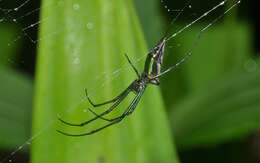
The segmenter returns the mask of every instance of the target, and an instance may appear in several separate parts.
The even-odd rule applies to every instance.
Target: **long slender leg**
[[[136,107],[144,91],[144,89],[142,89],[134,99],[124,113],[119,117],[112,119],[111,118],[112,122],[104,126],[99,128],[86,133],[80,134],[70,134],[63,132],[59,130],[56,131],[64,135],[69,136],[79,137],[80,136],[90,135],[95,133],[110,126],[120,122],[121,121],[128,115],[129,111],[133,112],[133,111]],[[100,118],[101,116],[102,115],[97,116]]]
[[[99,115],[102,116],[103,116],[109,113],[115,109],[122,101],[131,91],[130,86],[129,89],[128,87],[120,97],[117,102],[113,104],[109,109]],[[82,123],[78,124],[69,123],[65,121],[60,118],[58,118],[62,123],[72,126],[78,126],[80,127],[85,125],[99,118],[100,117],[95,117],[91,119]]]
[[[122,115],[111,119],[105,118],[100,115],[96,113],[92,110],[89,108],[89,110],[99,118],[104,120],[107,121],[111,122],[121,118],[122,117],[126,115],[130,115],[134,110],[139,102],[145,89],[142,89],[134,99],[126,110]]]
[[[122,117],[122,118],[112,122],[102,127],[91,131],[87,133],[79,134],[70,134],[63,132],[59,130],[56,131],[64,135],[69,136],[78,137],[82,136],[89,135],[93,134],[97,132],[110,126],[120,122],[124,117]]]
[[[90,98],[89,98],[88,94],[87,89],[85,89],[85,93],[87,98],[89,102],[93,107],[97,107],[111,103],[115,102],[116,101],[122,97],[120,96],[123,96],[126,91],[125,89],[121,94],[120,94],[116,97],[111,100],[98,104],[94,104]],[[128,86],[127,90],[129,88]]]
[[[134,70],[138,77],[139,79],[141,77],[138,71],[133,64],[127,55],[126,53],[125,56],[127,59],[129,63]]]
[[[137,98],[136,102],[132,108],[132,109],[127,112],[127,115],[129,115],[133,113],[136,108],[136,107],[140,100],[145,90],[145,88],[142,90],[141,90]]]
[[[208,28],[214,24],[220,19],[227,13],[237,5],[241,2],[239,1],[238,1],[234,4],[221,15],[216,18],[209,24],[200,31],[198,36],[194,44],[192,49],[190,50],[188,54],[187,54],[177,63],[173,66],[169,68],[163,72],[157,75],[152,78],[153,79],[157,78],[167,73],[173,69],[174,69],[179,66],[179,65],[187,60],[192,54],[194,50],[197,46],[199,41],[200,41],[201,36]]]
[[[106,121],[107,121],[111,122],[112,120],[105,118],[101,116],[92,110],[92,109],[89,108],[87,109],[97,117]]]
[[[90,98],[89,98],[88,94],[87,89],[85,89],[85,93],[88,100],[93,107],[96,107],[104,105],[115,102],[116,101],[125,93],[123,92],[119,95],[113,99],[99,104],[94,104]],[[126,53],[125,56],[127,60],[131,66],[134,70],[137,75],[138,79],[139,78],[141,77],[138,71],[133,64],[127,55]]]

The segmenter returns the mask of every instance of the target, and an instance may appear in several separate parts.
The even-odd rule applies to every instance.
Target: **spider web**
[[[21,27],[18,34],[11,41],[6,43],[6,46],[10,46],[25,38],[32,44],[35,46],[42,40],[47,39],[51,39],[65,29],[58,29],[49,33],[42,37],[34,37],[32,33],[37,30],[40,24],[46,21],[50,18],[49,16],[42,18],[39,20],[30,20],[30,16],[39,15],[40,10],[46,8],[56,5],[61,7],[65,4],[63,0],[55,1],[53,0],[42,6],[34,9],[30,9],[23,14],[20,14],[23,9],[26,10],[26,7],[33,3],[32,0],[22,0],[15,2],[15,6],[9,7],[5,6],[4,2],[9,0],[0,0],[0,15],[1,13],[0,22],[0,26],[5,23],[11,23],[20,25],[20,23],[26,21],[27,25]],[[121,76],[119,75],[130,68],[127,62],[125,63],[116,68],[111,72],[102,72],[95,77],[93,77],[93,80],[97,81],[98,84],[90,89],[89,93],[89,97],[95,94],[101,89],[105,87],[114,80]],[[56,120],[57,119],[53,119],[46,124],[44,128],[40,129],[36,134],[32,136],[26,141],[22,144],[18,146],[15,150],[3,158],[0,163],[9,162],[14,162],[16,153],[20,151],[26,146],[28,146],[41,135],[49,130],[53,130],[55,126],[53,125]],[[181,28],[168,37],[168,40],[172,39],[176,37],[196,23],[211,13],[225,4],[228,0],[225,0],[218,3],[214,6],[207,10],[202,14],[193,19],[190,23]],[[241,2],[237,0],[234,4],[223,13],[202,29],[198,35],[193,47],[191,47],[190,51],[187,51],[187,55],[179,62],[184,62],[192,53],[196,47],[203,32],[211,26],[216,22],[239,3]],[[164,0],[160,0],[162,5],[168,12],[177,12],[176,16],[171,23],[171,24],[175,22],[179,16],[183,13],[185,8],[177,9],[171,9],[166,5],[164,4]],[[85,28],[92,29],[94,28],[92,23],[90,22],[86,25],[82,25],[80,30],[84,30]],[[132,62],[136,63],[142,61],[146,58],[146,54],[143,54],[141,57],[137,58]],[[74,10],[79,10],[80,5],[76,3],[72,6]],[[191,4],[189,4],[185,7],[192,8]],[[83,98],[81,103],[87,100]],[[70,109],[65,112],[69,112],[73,109]],[[63,113],[58,113],[59,116]]]

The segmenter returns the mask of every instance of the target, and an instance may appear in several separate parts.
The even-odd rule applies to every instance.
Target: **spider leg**
[[[103,116],[109,113],[115,109],[123,100],[128,94],[132,91],[130,87],[129,87],[121,94],[116,102],[116,103],[113,104],[109,109],[104,112],[99,115],[102,116]],[[82,123],[78,124],[69,123],[63,120],[59,117],[58,118],[61,122],[67,125],[72,126],[77,126],[81,127],[99,118],[98,116],[95,117],[89,120]]]
[[[111,121],[113,120],[105,118],[101,116],[92,110],[92,109],[89,108],[87,109],[97,117],[106,121],[112,122]]]
[[[130,115],[135,109],[140,100],[145,89],[142,89],[134,99],[126,110],[122,115],[115,118],[110,119],[102,117],[102,116],[96,113],[92,110],[89,107],[88,109],[99,118],[104,120],[107,121],[111,122],[121,118],[122,117],[128,115]]]
[[[141,90],[137,97],[136,102],[132,108],[127,112],[127,115],[129,115],[133,113],[136,108],[137,104],[138,104],[141,98],[143,93],[144,93],[145,89],[145,88]]]
[[[125,56],[127,60],[131,66],[134,70],[137,75],[137,76],[140,80],[140,78],[141,77],[138,71],[133,64],[129,58],[127,54],[125,54]]]
[[[133,112],[133,111],[136,107],[145,89],[142,89],[134,99],[124,113],[120,116],[116,118],[110,119],[109,121],[111,120],[112,122],[104,126],[99,128],[86,133],[80,134],[69,134],[59,130],[56,131],[64,135],[69,136],[78,137],[82,136],[89,135],[93,134],[110,126],[120,122],[128,115],[129,111]],[[100,115],[98,115],[98,118],[104,118]]]
[[[69,136],[78,137],[82,136],[89,135],[93,134],[97,132],[110,126],[120,122],[124,117],[121,117],[121,118],[106,125],[97,129],[91,131],[87,133],[79,134],[70,134],[63,132],[59,130],[56,131],[64,135]]]
[[[112,103],[118,100],[119,98],[120,100],[120,97],[126,92],[124,91],[116,97],[111,100],[98,104],[94,104],[91,99],[90,99],[88,94],[87,89],[85,89],[85,93],[87,98],[89,102],[93,107],[97,107],[111,103]]]

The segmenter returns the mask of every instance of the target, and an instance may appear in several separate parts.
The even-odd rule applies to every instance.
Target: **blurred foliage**
[[[208,146],[222,143],[249,135],[260,129],[260,105],[259,101],[260,93],[260,87],[259,83],[260,77],[260,70],[255,67],[260,64],[259,60],[256,64],[252,59],[252,65],[249,70],[253,72],[245,72],[245,71],[229,73],[224,77],[207,86],[192,93],[188,97],[183,99],[176,107],[172,108],[170,116],[173,131],[178,147],[184,148],[188,148],[200,146]]]
[[[148,88],[144,94],[134,114],[119,124],[94,135],[77,139],[60,135],[55,132],[57,127],[67,132],[74,133],[79,133],[104,124],[100,122],[82,129],[68,128],[59,123],[55,124],[59,112],[65,120],[73,122],[81,122],[91,117],[84,110],[90,105],[86,102],[79,102],[84,96],[84,88],[96,88],[91,90],[95,101],[103,101],[115,96],[130,84],[136,77],[122,54],[127,53],[135,63],[139,70],[143,70],[143,61],[136,61],[147,52],[146,46],[132,5],[130,1],[101,2],[77,0],[57,4],[42,8],[42,19],[48,17],[48,21],[41,23],[41,37],[49,36],[40,42],[37,75],[36,99],[33,126],[33,136],[41,133],[33,144],[32,157],[32,162],[97,162],[178,162],[175,153],[164,111],[164,102],[169,115],[171,128],[179,151],[204,148],[202,158],[198,158],[198,151],[192,151],[194,155],[188,162],[202,162],[201,159],[219,162],[235,162],[243,160],[252,161],[241,157],[250,153],[242,153],[234,159],[220,158],[221,154],[217,151],[208,152],[210,148],[238,140],[245,140],[250,135],[259,130],[259,104],[260,90],[258,82],[260,77],[259,64],[259,58],[252,60],[252,29],[248,22],[243,22],[238,19],[236,9],[224,16],[224,21],[220,21],[204,33],[192,57],[186,62],[175,70],[162,77],[161,85],[163,100],[157,87]],[[20,72],[15,72],[9,68],[17,59],[18,43],[8,45],[18,35],[16,30],[1,22],[0,27],[0,84],[0,127],[1,131],[0,140],[0,148],[5,149],[12,149],[24,143],[29,136],[30,128],[30,117],[32,96],[32,82]],[[166,1],[162,3],[156,0],[134,0],[135,4],[149,49],[153,47],[164,33],[163,27],[172,20],[165,21],[161,13],[165,12],[167,16],[172,18],[174,14],[164,9],[166,4],[170,8],[177,9],[183,7],[183,1]],[[215,15],[210,15],[206,20],[194,25],[180,35],[169,42],[165,54],[165,68],[174,64],[191,49],[199,32]],[[191,22],[191,17],[198,15],[213,6],[212,2],[204,1],[200,3],[192,2],[192,8],[185,12],[194,14],[181,16],[177,23],[172,26],[174,30],[178,29]],[[236,149],[224,148],[225,154],[232,156],[232,152],[241,147],[236,145]],[[125,108],[131,100],[127,98],[120,108]],[[215,16],[224,12],[222,7]],[[51,36],[48,35],[56,30],[60,31]]]
[[[32,99],[33,95],[33,87],[31,79],[27,76],[20,72],[15,71],[10,67],[14,67],[17,55],[16,54],[19,46],[19,42],[14,42],[13,40],[16,36],[18,32],[14,27],[7,24],[1,24],[0,27],[0,77],[0,127],[1,132],[0,137],[0,149],[4,149],[11,150],[24,143],[28,139],[30,135],[31,121]],[[22,149],[27,151],[27,148]]]
[[[22,74],[6,68],[0,67],[0,113],[1,111],[0,118],[0,128],[1,132],[0,137],[0,147],[3,149],[8,149],[10,150],[15,148],[19,145],[23,144],[30,136],[31,120],[32,99],[33,91],[32,86],[32,82],[29,78]]]
[[[248,68],[251,72],[249,63],[254,65],[254,61],[250,59],[252,52],[251,41],[252,35],[249,26],[242,22],[236,22],[235,16],[228,15],[225,21],[209,29],[203,36],[200,41],[199,45],[194,52],[190,60],[181,67],[176,70],[183,71],[170,76],[165,79],[166,83],[163,87],[164,94],[166,94],[165,99],[167,106],[170,106],[170,117],[173,131],[178,147],[187,148],[202,146],[209,146],[213,144],[218,144],[226,142],[245,135],[249,135],[255,132],[260,119],[258,112],[259,104],[256,103],[258,96],[257,92],[258,86],[255,72],[249,77],[236,72],[240,69]],[[197,34],[204,27],[193,26],[192,30],[185,33],[174,41],[181,45],[173,50],[177,50],[177,54],[186,54],[195,41]],[[169,66],[173,64],[166,61],[176,60],[176,56],[171,55],[165,60]],[[248,89],[242,91],[242,88],[250,85]],[[171,49],[169,53],[175,53]],[[252,83],[248,82],[252,78]],[[173,83],[173,87],[168,86]]]

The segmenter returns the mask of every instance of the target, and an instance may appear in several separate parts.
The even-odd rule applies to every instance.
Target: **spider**
[[[100,128],[91,131],[87,133],[75,135],[71,134],[68,134],[61,131],[57,130],[58,132],[68,136],[80,136],[89,135],[99,131],[112,125],[121,122],[126,116],[130,115],[134,111],[142,96],[148,84],[158,85],[160,84],[159,77],[174,68],[177,64],[163,72],[161,72],[161,67],[163,62],[164,50],[167,41],[167,37],[163,37],[159,43],[154,47],[152,51],[148,53],[145,63],[144,71],[140,74],[128,57],[126,53],[125,56],[127,60],[135,72],[137,76],[137,79],[132,82],[125,90],[116,97],[111,100],[98,104],[94,104],[90,98],[89,99],[88,93],[86,89],[85,90],[86,95],[89,102],[93,107],[99,107],[108,104],[113,103],[113,105],[108,109],[104,112],[98,115],[94,111],[89,108],[88,108],[92,113],[96,115],[94,118],[87,121],[79,124],[75,124],[69,123],[59,118],[60,121],[68,125],[73,126],[84,126],[97,119],[100,118],[106,121],[109,121],[110,123]],[[134,92],[136,95],[132,102],[130,104],[121,116],[111,119],[104,118],[103,116],[109,113],[115,109],[127,96],[130,92]]]
[[[209,24],[200,31],[198,36],[194,44],[192,49],[178,62],[164,71],[162,71],[163,59],[164,55],[164,51],[167,41],[171,39],[174,36],[166,37],[168,30],[163,38],[159,42],[147,55],[145,63],[143,72],[140,74],[134,65],[126,54],[125,55],[128,62],[137,75],[137,79],[132,82],[125,90],[116,97],[108,101],[98,104],[94,104],[90,98],[89,98],[87,90],[85,89],[86,96],[89,102],[94,108],[113,103],[107,110],[100,114],[95,113],[94,111],[89,108],[88,109],[96,116],[89,120],[79,124],[75,124],[69,123],[59,118],[58,119],[63,123],[70,126],[77,126],[81,127],[86,125],[100,118],[106,121],[111,122],[106,125],[86,133],[80,134],[71,134],[58,130],[57,131],[62,134],[68,136],[73,136],[75,137],[89,135],[93,134],[110,126],[116,124],[120,122],[127,116],[133,113],[143,94],[145,90],[148,85],[154,85],[159,86],[160,82],[159,78],[163,75],[174,69],[189,58],[192,54],[198,43],[203,32],[207,29],[223,16],[230,10],[237,5],[241,1],[238,1],[221,15],[215,19]],[[136,95],[133,100],[123,113],[123,114],[117,117],[110,119],[102,117],[112,112],[127,96],[130,92],[134,92]],[[218,7],[224,4],[225,0],[223,2],[216,6],[212,9],[205,13],[200,17],[196,21],[204,17],[210,12],[214,10]],[[182,10],[175,18],[171,23],[172,24],[178,17],[186,6]],[[195,21],[191,23],[192,25]]]

